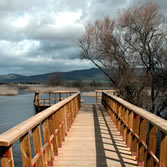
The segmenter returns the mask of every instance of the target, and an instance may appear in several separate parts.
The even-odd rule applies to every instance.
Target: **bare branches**
[[[79,40],[78,44],[82,51],[81,58],[89,60],[93,63],[100,69],[103,71],[113,84],[115,86],[121,90],[121,95],[128,100],[133,103],[137,104],[141,106],[145,104],[143,97],[148,100],[148,97],[150,97],[152,105],[150,111],[155,112],[155,102],[161,91],[161,84],[157,84],[158,80],[157,79],[155,83],[155,77],[159,75],[159,71],[163,71],[165,66],[167,66],[166,60],[167,52],[167,31],[164,30],[164,16],[160,11],[155,3],[149,2],[150,3],[140,4],[134,7],[130,7],[130,8],[120,13],[116,19],[111,19],[107,17],[102,20],[98,20],[93,24],[89,24],[86,28],[85,34]],[[137,70],[138,68],[143,69],[142,73]]]

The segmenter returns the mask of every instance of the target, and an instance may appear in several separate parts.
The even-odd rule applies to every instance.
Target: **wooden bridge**
[[[103,92],[102,97],[102,104],[84,104],[80,105],[80,93],[77,93],[69,97],[41,112],[13,128],[6,132],[0,135],[0,151],[1,167],[13,167],[14,165],[12,146],[15,142],[19,140],[21,150],[22,164],[18,166],[29,167],[46,167],[57,166],[62,167],[66,166],[70,167],[74,166],[83,167],[87,166],[94,167],[105,167],[109,166],[113,167],[136,166],[141,166],[152,167],[156,166],[163,167],[167,166],[167,121],[164,120],[144,110],[129,103],[118,97]]]

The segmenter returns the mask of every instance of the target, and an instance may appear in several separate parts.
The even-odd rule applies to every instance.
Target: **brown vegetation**
[[[164,80],[167,76],[163,75],[167,70],[166,62],[167,56],[167,34],[164,21],[165,16],[160,11],[155,3],[149,2],[150,3],[140,4],[129,8],[120,13],[116,19],[111,19],[107,17],[103,20],[98,20],[93,24],[88,24],[84,35],[79,39],[78,44],[81,49],[81,58],[89,60],[94,64],[107,76],[114,86],[120,90],[120,95],[124,98],[132,103],[145,108],[154,113],[156,111],[160,114],[158,110],[159,105],[161,106],[159,99],[161,96],[161,104],[166,102],[163,83],[160,77]]]
[[[6,86],[0,86],[0,96],[14,96],[18,94],[18,89],[16,87]]]

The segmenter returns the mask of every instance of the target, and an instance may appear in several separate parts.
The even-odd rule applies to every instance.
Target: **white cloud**
[[[30,17],[31,16],[27,15],[23,14],[25,15],[20,15],[16,16],[16,19],[15,17],[11,23],[11,25],[15,28],[20,28],[18,29],[26,27],[29,23],[30,21]]]
[[[79,60],[79,52],[75,45],[76,38],[83,33],[85,25],[90,21],[92,22],[96,19],[109,15],[110,17],[114,17],[119,9],[125,8],[133,3],[133,0],[83,0],[85,1],[77,0],[49,0],[45,1],[41,0],[0,0],[0,70],[0,74],[7,73],[35,74],[39,73],[59,71],[67,71],[75,69],[79,69],[92,67],[92,64],[88,62]],[[165,11],[167,7],[167,0],[157,1],[163,11]]]

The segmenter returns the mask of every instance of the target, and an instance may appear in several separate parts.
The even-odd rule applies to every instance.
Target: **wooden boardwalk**
[[[115,167],[120,167],[129,166],[127,167],[137,166],[137,161],[135,160],[135,156],[132,156],[130,150],[126,145],[117,129],[113,123],[105,110],[102,105],[98,104],[83,104],[72,126],[68,135],[63,143],[62,148],[59,149],[59,155],[54,159],[53,166],[56,167],[73,167],[75,166],[80,167],[84,167],[88,166],[93,167],[108,167],[106,166]]]

